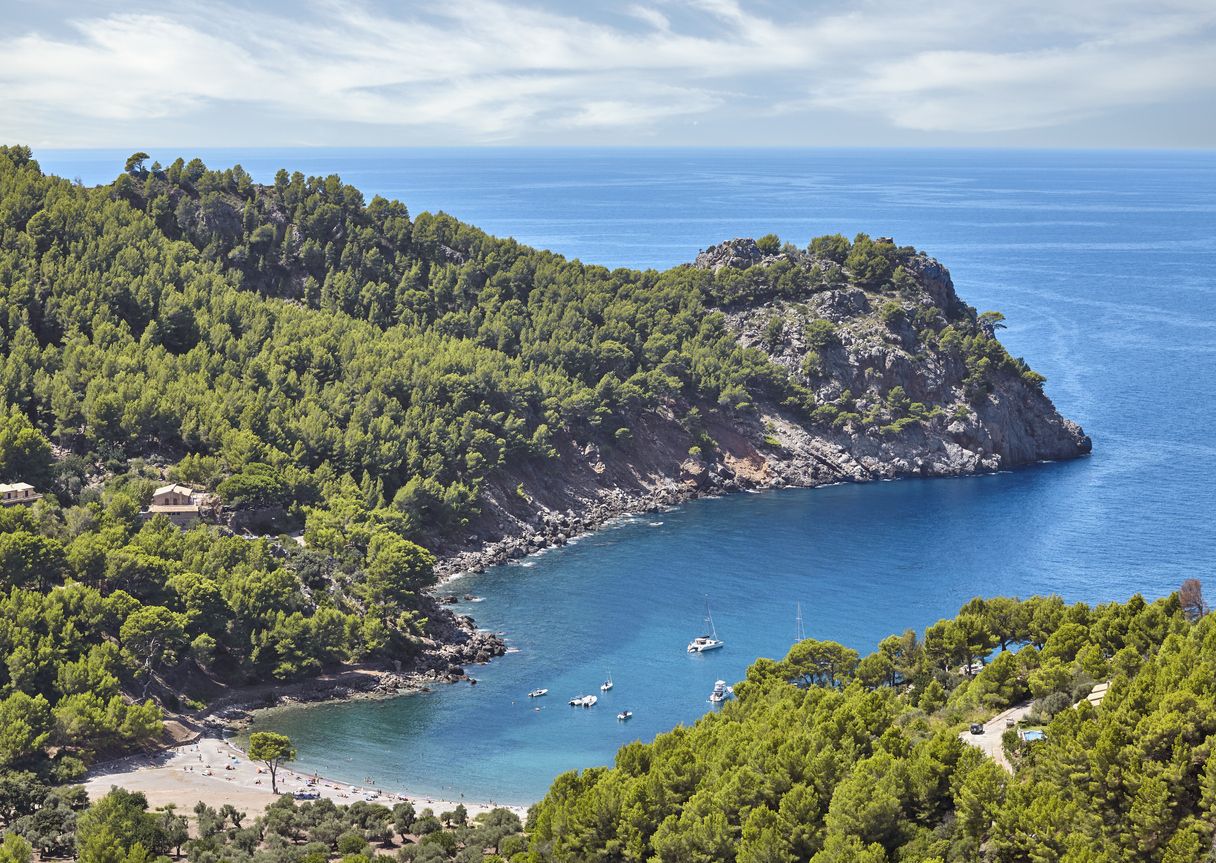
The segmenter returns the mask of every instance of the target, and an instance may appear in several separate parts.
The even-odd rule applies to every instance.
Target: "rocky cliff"
[[[636,418],[631,438],[624,441],[557,439],[559,460],[542,463],[514,463],[496,475],[483,491],[482,512],[461,542],[436,539],[447,574],[478,568],[556,544],[622,513],[652,509],[700,495],[747,489],[907,477],[959,476],[1088,454],[1092,443],[1078,425],[1061,416],[1043,390],[1043,378],[1006,352],[994,335],[1004,320],[998,313],[979,314],[958,298],[947,268],[921,252],[866,238],[846,257],[829,248],[801,250],[740,238],[708,248],[689,266],[704,273],[706,294],[742,347],[762,351],[790,380],[798,396],[725,409],[715,404],[673,403]]]

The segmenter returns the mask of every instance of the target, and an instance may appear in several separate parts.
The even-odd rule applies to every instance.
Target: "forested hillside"
[[[547,454],[558,430],[626,430],[629,416],[679,394],[745,403],[749,390],[796,398],[797,390],[757,352],[740,349],[718,318],[705,315],[698,278],[688,271],[667,275],[591,267],[493,238],[443,215],[409,219],[402,204],[364,198],[337,180],[281,174],[273,187],[256,186],[240,168],[210,173],[198,161],[161,170],[135,167],[111,187],[87,190],[42,174],[19,147],[0,156],[0,283],[6,292],[0,319],[5,359],[0,372],[0,395],[33,419],[52,440],[77,453],[116,459],[155,452],[171,461],[197,453],[174,471],[181,480],[217,488],[229,504],[333,507],[335,483],[351,475],[372,507],[389,505],[407,534],[455,523],[475,511],[478,488],[485,475],[512,457]]]
[[[561,775],[530,817],[533,860],[782,863],[858,863],[976,861],[1007,863],[1114,863],[1118,861],[1193,863],[1212,859],[1216,815],[1216,625],[1193,581],[1182,592],[1150,604],[1138,597],[1124,604],[1066,606],[1057,598],[973,600],[953,619],[935,624],[919,640],[913,632],[887,638],[865,659],[835,643],[808,640],[796,644],[782,661],[757,660],[736,690],[738,698],[695,724],[619,750],[615,766]],[[962,723],[1032,697],[1035,704],[1024,725],[1045,728],[1045,740],[1026,742],[1012,729],[1004,734],[1012,774],[959,738]],[[1085,699],[1097,681],[1110,681],[1108,693],[1097,707]],[[964,669],[997,651],[974,677]]]
[[[372,658],[408,660],[417,656],[427,636],[451,640],[450,623],[421,591],[431,583],[433,557],[384,526],[369,522],[335,554],[272,539],[245,539],[203,524],[184,532],[161,516],[143,522],[138,509],[155,482],[147,465],[133,460],[119,473],[61,501],[47,496],[33,505],[0,508],[0,777],[6,768],[31,768],[61,779],[75,778],[98,753],[112,753],[160,739],[162,709],[192,712],[233,686],[266,680],[291,681],[341,664]],[[50,449],[23,414],[0,417],[0,442],[23,441],[22,453],[12,466],[53,473]]]
[[[90,189],[43,174],[28,147],[0,147],[0,482],[29,482],[45,495],[36,505],[0,509],[0,721],[0,767],[31,767],[67,779],[97,755],[144,743],[159,734],[160,708],[198,710],[233,685],[298,679],[348,662],[414,660],[438,641],[468,642],[469,633],[423,593],[434,581],[432,548],[447,551],[508,531],[500,515],[532,519],[583,476],[592,499],[622,483],[675,481],[691,470],[740,484],[963,472],[1088,452],[1088,439],[1058,415],[1041,391],[1042,380],[993,337],[1000,316],[978,314],[957,298],[944,267],[887,239],[822,237],[799,249],[772,236],[723,246],[711,260],[666,271],[608,270],[494,238],[443,214],[410,216],[403,204],[364,197],[338,180],[280,172],[272,185],[256,185],[241,168],[210,172],[199,160],[159,166],[135,154],[113,184]],[[238,531],[253,526],[264,538],[241,538],[209,524],[182,532],[161,518],[139,518],[154,488],[169,479],[217,496]],[[753,466],[799,462],[808,466],[776,479]],[[306,548],[273,535],[300,528]]]
[[[494,238],[443,214],[410,217],[403,204],[364,197],[336,177],[310,178],[280,170],[273,185],[257,185],[241,168],[210,172],[198,160],[151,166],[134,156],[113,185],[89,190],[41,174],[27,149],[9,147],[0,156],[0,397],[29,417],[52,442],[83,458],[58,464],[58,490],[75,493],[96,464],[149,455],[173,466],[173,477],[218,492],[229,506],[288,511],[290,521],[309,517],[310,540],[333,544],[352,515],[338,500],[354,498],[405,537],[442,543],[480,513],[485,483],[521,464],[550,462],[571,441],[617,452],[623,462],[642,460],[633,427],[657,416],[712,461],[719,443],[706,424],[749,427],[765,412],[784,411],[798,425],[861,442],[869,436],[907,437],[943,437],[946,420],[976,414],[1004,382],[1023,381],[1010,410],[1032,421],[1055,410],[1037,391],[1042,379],[1003,351],[991,324],[957,299],[940,265],[886,239],[822,237],[802,251],[771,236],[760,241],[766,255],[724,267],[678,267],[667,272],[611,271]],[[809,318],[810,341],[794,340],[807,361],[791,371],[759,346],[744,347],[724,311],[779,301],[857,301],[851,316],[882,321],[879,337],[900,346],[904,365],[938,357],[944,362],[933,392],[907,393],[890,374],[850,355],[825,379],[834,343],[831,320]],[[974,444],[1009,463],[1084,453],[1079,434],[1012,451],[999,440]]]

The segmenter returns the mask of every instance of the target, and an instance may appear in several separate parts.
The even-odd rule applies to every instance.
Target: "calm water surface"
[[[694,503],[659,516],[629,520],[577,543],[458,583],[485,600],[465,607],[483,626],[504,632],[514,652],[475,672],[481,683],[390,701],[279,710],[263,719],[298,742],[301,766],[345,779],[506,802],[531,802],[563,770],[610,763],[616,748],[700,716],[715,678],[738,679],[754,656],[783,654],[794,636],[795,603],[801,602],[808,634],[868,650],[887,633],[928,625],[974,595],[1058,592],[1070,600],[1119,600],[1138,590],[1152,598],[1213,572],[1216,430],[1216,153],[863,151],[544,151],[224,150],[198,153],[213,167],[238,162],[264,181],[281,165],[310,174],[338,173],[367,193],[402,198],[413,211],[442,209],[493,232],[606,266],[668,267],[721,239],[773,232],[800,244],[818,233],[866,231],[925,249],[949,265],[964,300],[1008,315],[1004,343],[1048,377],[1047,391],[1065,414],[1081,422],[1096,442],[1092,458],[972,479],[895,482],[738,496]],[[127,153],[38,152],[44,169],[89,182],[110,180]],[[699,631],[705,594],[727,648],[690,658],[683,645]],[[566,707],[568,697],[594,691],[609,670],[617,686],[591,711]],[[552,693],[534,703],[524,696],[541,685]],[[614,719],[623,706],[636,714],[629,724]]]

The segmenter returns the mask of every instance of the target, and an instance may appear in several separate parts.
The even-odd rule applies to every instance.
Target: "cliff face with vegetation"
[[[481,515],[473,521],[474,538],[490,543],[483,552],[461,554],[448,563],[452,570],[499,561],[564,539],[621,512],[664,505],[695,495],[774,486],[805,486],[900,477],[958,476],[1080,456],[1090,451],[1091,441],[1075,423],[1061,416],[1043,390],[1044,378],[1006,352],[994,335],[1004,320],[999,313],[978,314],[957,296],[948,270],[933,258],[889,241],[819,237],[805,251],[769,238],[730,240],[700,253],[693,264],[673,271],[698,283],[705,303],[704,320],[717,322],[738,347],[782,384],[721,391],[715,401],[693,393],[634,415],[626,436],[565,434],[559,442],[561,472],[522,460],[487,478]]]

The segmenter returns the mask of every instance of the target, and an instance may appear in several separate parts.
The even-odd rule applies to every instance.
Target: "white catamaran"
[[[699,653],[724,647],[724,642],[718,638],[714,625],[707,598],[706,597],[705,616],[705,622],[709,634],[699,636],[693,639],[687,646],[687,653]]]

